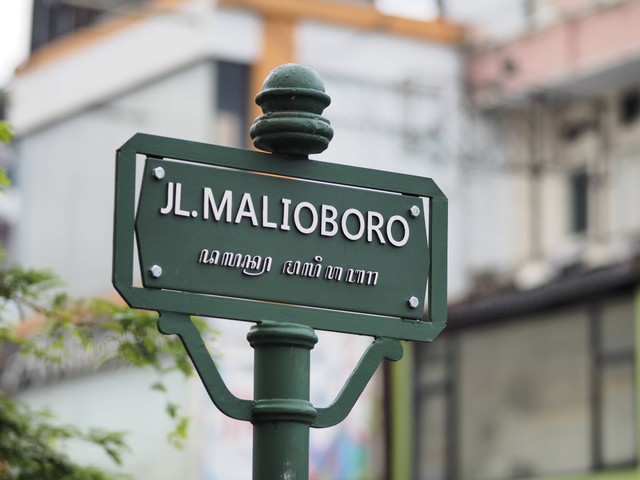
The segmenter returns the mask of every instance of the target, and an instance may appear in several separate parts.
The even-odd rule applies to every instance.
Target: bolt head
[[[161,167],[157,167],[153,169],[152,172],[153,177],[159,180],[164,178],[165,174],[165,170]]]
[[[413,309],[417,308],[419,304],[419,300],[417,297],[413,296],[408,300],[409,307]]]
[[[420,208],[416,205],[415,205],[410,208],[410,213],[413,218],[418,217],[420,214]]]
[[[149,269],[149,271],[152,277],[155,278],[159,278],[162,274],[162,270],[161,266],[157,265],[152,265]]]

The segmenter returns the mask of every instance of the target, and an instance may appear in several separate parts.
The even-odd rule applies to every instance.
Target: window
[[[638,462],[636,433],[633,294],[582,303],[569,307],[472,328],[461,328],[451,331],[431,344],[418,345],[416,357],[417,366],[416,391],[417,425],[415,466],[418,480],[510,480],[634,467]]]
[[[221,61],[214,64],[217,70],[216,105],[217,109],[216,113],[218,117],[216,143],[234,147],[247,147],[249,138],[247,133],[249,125],[248,115],[249,111],[248,99],[249,95],[249,74],[250,70],[247,65]]]
[[[84,27],[94,24],[106,13],[115,12],[120,8],[128,7],[143,3],[143,0],[103,0],[99,1],[79,0],[72,1],[68,0],[35,0],[33,4],[31,46],[31,52],[57,39],[72,33]]]
[[[589,179],[587,171],[584,168],[571,174],[570,179],[570,228],[572,233],[586,233],[588,225],[588,195]]]
[[[635,122],[640,115],[640,89],[633,89],[625,92],[621,95],[619,103],[619,119],[621,124],[629,125]]]

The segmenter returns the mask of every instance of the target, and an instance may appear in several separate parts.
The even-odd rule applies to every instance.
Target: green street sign
[[[446,198],[431,179],[249,151],[139,134],[118,150],[117,161],[114,261],[114,285],[132,307],[251,321],[275,321],[305,324],[313,328],[411,340],[433,340],[446,321]],[[134,285],[134,255],[138,254],[141,285]]]

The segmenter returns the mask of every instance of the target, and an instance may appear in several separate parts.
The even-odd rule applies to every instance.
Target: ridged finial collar
[[[333,130],[328,120],[321,115],[323,111],[330,103],[330,98],[325,92],[324,84],[318,74],[312,69],[296,64],[285,64],[274,69],[266,78],[262,90],[256,97],[255,101],[261,107],[263,114],[256,119],[250,130],[250,134],[256,148],[273,153],[306,156],[313,153],[319,153],[325,150],[333,136]]]

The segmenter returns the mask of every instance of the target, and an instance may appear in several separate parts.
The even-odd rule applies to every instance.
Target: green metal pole
[[[309,430],[319,414],[309,401],[310,381],[310,352],[318,340],[313,329],[307,326],[287,323],[262,322],[251,329],[247,337],[254,350],[254,406],[252,411],[253,435],[253,480],[308,480],[309,464]],[[265,80],[262,90],[255,98],[263,113],[251,127],[250,134],[256,148],[290,157],[292,161],[308,160],[308,154],[323,152],[334,134],[328,121],[320,115],[330,102],[321,79],[313,70],[297,65],[288,64],[273,70]]]
[[[296,324],[264,322],[252,327],[247,337],[254,351],[254,405],[252,413],[253,433],[253,480],[301,480],[308,479],[309,465],[309,430],[317,415],[317,411],[309,401],[310,383],[310,352],[318,340],[313,328]]]

